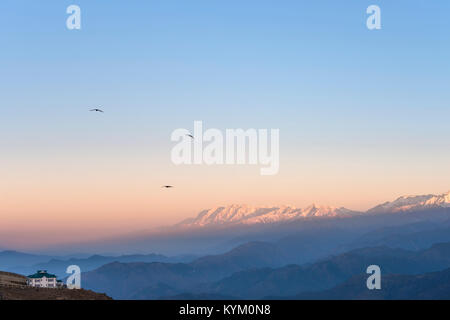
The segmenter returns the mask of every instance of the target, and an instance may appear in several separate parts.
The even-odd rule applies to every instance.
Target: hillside
[[[251,268],[274,267],[282,265],[284,257],[272,244],[260,242],[250,242],[223,254],[206,256],[195,260],[188,264],[156,263],[120,263],[116,262],[107,264],[93,271],[83,273],[83,282],[86,287],[98,291],[106,291],[113,297],[118,299],[137,298],[151,299],[165,295],[174,295],[204,282],[217,281],[236,272]]]
[[[438,195],[429,194],[431,195],[407,196],[403,196],[391,202],[386,202],[375,207],[367,211],[367,213],[379,213],[388,212],[392,213],[413,211],[436,208],[443,208],[450,207],[450,192]]]
[[[113,300],[105,294],[98,293],[88,290],[53,289],[16,287],[6,287],[0,286],[0,300]]]
[[[428,249],[416,252],[385,247],[367,248],[355,250],[306,266],[292,265],[274,269],[268,268],[249,270],[236,273],[231,276],[213,284],[197,288],[198,291],[247,298],[261,298],[265,296],[287,296],[302,292],[325,290],[344,282],[354,276],[365,272],[366,267],[373,264],[380,265],[383,275],[392,274],[417,274],[442,270],[450,267],[450,243],[437,244]]]
[[[367,290],[366,283],[367,275],[362,275],[356,276],[345,282],[331,289],[325,291],[305,293],[288,298],[289,299],[307,300],[308,299],[331,300],[423,300],[450,300],[450,268],[442,271],[417,275],[387,275],[382,278],[382,286],[381,290]]]
[[[0,271],[0,286],[23,286],[27,285],[27,277],[26,277],[22,275],[8,272]]]
[[[216,296],[231,296],[241,298],[262,298],[266,296],[291,296],[302,292],[326,290],[364,272],[368,265],[377,264],[382,268],[383,275],[392,274],[417,274],[442,270],[450,267],[450,243],[435,245],[428,249],[416,252],[385,247],[367,248],[355,250],[326,259],[310,265],[291,265],[277,268],[269,267],[258,267],[258,265],[270,265],[272,260],[260,258],[264,249],[270,257],[272,248],[261,243],[256,243],[246,246],[242,246],[226,254],[202,258],[190,264],[144,263],[112,263],[82,275],[85,287],[97,291],[104,291],[116,299],[154,299],[166,296],[176,296],[180,294],[204,294]],[[253,249],[257,249],[253,259],[248,259],[248,255]]]

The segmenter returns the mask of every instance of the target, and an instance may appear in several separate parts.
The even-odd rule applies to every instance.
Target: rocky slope
[[[53,289],[25,287],[12,287],[0,286],[0,300],[113,300],[105,294],[97,293],[89,290],[85,290]]]

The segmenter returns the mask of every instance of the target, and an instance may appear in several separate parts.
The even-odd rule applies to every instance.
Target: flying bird
[[[173,186],[169,185],[164,185],[166,186],[162,186],[162,188],[168,188],[166,189],[170,188],[173,188]]]
[[[191,137],[193,140],[194,138],[194,136],[190,134],[186,134],[186,136]]]
[[[89,110],[92,112],[92,111],[104,113],[104,111],[100,109],[96,108],[94,109]]]

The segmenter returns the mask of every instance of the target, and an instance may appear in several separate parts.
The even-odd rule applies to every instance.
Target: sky
[[[193,1],[1,0],[0,5],[0,222],[0,248],[25,247],[107,236],[171,224],[195,215],[203,209],[230,204],[307,206],[313,203],[363,210],[405,194],[443,193],[450,190],[450,106],[450,2],[445,0],[425,1],[350,0],[346,1],[271,1],[263,0]],[[277,175],[261,176],[259,165],[174,165],[170,156],[175,143],[169,138],[177,127],[192,130],[195,120],[202,121],[205,128],[230,129],[280,129],[280,169]],[[74,3],[81,8],[81,30],[68,30],[66,8]],[[368,30],[366,8],[374,3],[381,8],[381,30]],[[100,106],[106,113],[88,112]],[[172,190],[161,189],[166,184],[175,185]]]

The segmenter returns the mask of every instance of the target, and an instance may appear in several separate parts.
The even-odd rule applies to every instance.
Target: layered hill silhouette
[[[114,262],[165,262],[169,263],[186,262],[193,260],[195,256],[189,255],[173,257],[169,257],[158,254],[109,256],[97,255],[93,255],[86,258],[73,258],[65,259],[42,255],[34,255],[12,251],[0,252],[0,269],[7,271],[11,271],[25,275],[33,273],[37,270],[52,270],[53,274],[57,275],[58,277],[62,278],[67,276],[66,271],[67,267],[71,265],[78,265],[82,271],[86,272],[97,268],[103,265]]]
[[[65,288],[41,288],[31,287],[27,285],[27,277],[22,275],[8,272],[0,271],[0,300],[111,300],[111,298],[106,295],[83,289],[76,290],[72,290]]]
[[[158,297],[162,295],[178,293],[182,290],[187,290],[205,282],[215,281],[239,271],[264,266],[270,266],[282,264],[277,258],[282,258],[282,256],[270,256],[276,253],[276,249],[272,244],[259,242],[255,242],[240,246],[224,254],[207,256],[198,259],[188,264],[158,263],[110,263],[90,272],[83,273],[83,281],[85,288],[103,288],[114,298],[122,299],[139,298],[145,299]]]
[[[435,245],[428,249],[416,252],[385,247],[369,248],[354,250],[313,264],[301,266],[297,265],[290,265],[279,268],[259,268],[258,264],[271,263],[265,260],[254,261],[254,268],[241,256],[228,253],[220,258],[216,256],[210,260],[214,267],[209,266],[209,260],[201,259],[189,264],[139,263],[126,264],[116,263],[106,265],[96,270],[83,275],[84,282],[87,288],[95,290],[103,289],[114,298],[123,299],[153,299],[184,294],[226,296],[247,299],[257,299],[269,296],[292,296],[304,292],[325,290],[330,289],[364,272],[369,265],[375,264],[381,267],[383,275],[394,274],[417,274],[441,270],[450,267],[450,243]],[[222,259],[227,262],[222,267],[216,263]],[[242,267],[242,271],[232,272]],[[229,276],[222,277],[228,272]]]
[[[380,266],[383,274],[418,274],[426,272],[441,270],[450,267],[450,243],[438,244],[426,250],[415,252],[399,249],[393,249],[386,247],[366,248],[356,250],[343,254],[306,266],[292,265],[274,269],[268,268],[242,271],[211,285],[199,289],[207,292],[225,294],[245,298],[262,298],[264,294],[271,295],[285,296],[297,292],[320,290],[330,288],[356,275],[363,273],[369,265],[376,265]]]
[[[450,300],[450,269],[446,269],[442,271],[417,275],[387,275],[382,278],[382,286],[381,290],[368,290],[365,284],[368,275],[360,275],[353,277],[349,280],[331,289],[320,292],[309,292],[300,294],[290,297],[283,297],[280,299],[317,300]],[[267,297],[270,299],[276,299],[279,297]]]

